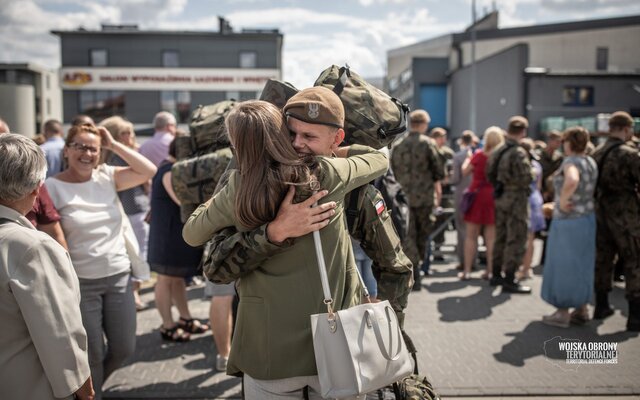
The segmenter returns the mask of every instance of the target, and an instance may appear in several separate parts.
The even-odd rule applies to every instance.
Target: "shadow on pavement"
[[[492,308],[508,301],[511,295],[506,293],[501,293],[499,289],[489,286],[487,282],[480,280],[470,280],[468,281],[445,282],[429,285],[429,291],[440,292],[458,289],[467,286],[476,286],[480,289],[475,293],[469,296],[453,296],[438,300],[437,306],[440,314],[440,320],[445,322],[470,321],[488,318],[492,313]],[[496,296],[493,291],[498,291]]]
[[[583,326],[572,326],[569,328],[562,328],[545,325],[540,321],[533,321],[528,324],[523,331],[507,333],[504,335],[513,337],[512,341],[503,346],[500,352],[493,354],[496,361],[509,364],[518,367],[523,367],[526,360],[540,355],[547,356],[551,354],[545,354],[544,347],[545,342],[558,336],[563,338],[572,339],[577,339],[584,342],[596,341],[599,342],[623,342],[638,336],[638,333],[623,331],[601,335],[597,334],[597,328],[604,322],[596,320],[594,320]]]

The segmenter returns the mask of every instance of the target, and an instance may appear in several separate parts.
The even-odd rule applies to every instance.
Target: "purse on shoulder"
[[[333,311],[332,300],[321,243],[320,234],[317,230],[313,235],[325,302],[328,313],[310,315],[315,356],[322,396],[328,398],[339,398],[351,397],[371,392],[401,380],[411,374],[413,370],[412,359],[405,344],[395,312],[387,300],[376,303],[366,303],[343,310]],[[368,293],[359,272],[357,273],[366,297]]]

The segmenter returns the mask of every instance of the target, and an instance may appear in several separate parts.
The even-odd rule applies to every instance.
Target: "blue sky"
[[[33,62],[46,67],[55,68],[60,65],[58,37],[48,34],[50,30],[72,30],[82,26],[87,29],[99,29],[101,23],[136,23],[143,29],[217,30],[217,15],[226,16],[234,29],[251,28],[277,28],[284,33],[283,62],[283,77],[299,87],[310,86],[321,70],[330,65],[348,63],[363,76],[384,76],[387,50],[451,32],[463,30],[471,21],[470,0],[324,0],[306,1],[284,0],[104,0],[97,1],[75,0],[0,0],[0,62]],[[478,16],[495,5],[500,12],[500,26],[506,27],[640,14],[640,0],[477,0]]]

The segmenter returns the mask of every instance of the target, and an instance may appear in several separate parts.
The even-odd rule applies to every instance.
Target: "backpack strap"
[[[350,197],[348,206],[345,212],[347,217],[347,225],[348,231],[350,234],[353,230],[355,224],[356,218],[358,215],[358,201],[362,189],[362,185],[350,192]]]
[[[344,66],[339,69],[338,80],[335,85],[333,89],[334,93],[339,96],[342,92],[344,88],[346,85],[348,77],[350,77],[349,68],[348,66]]]
[[[491,164],[491,166],[487,174],[487,179],[491,182],[494,186],[497,181],[497,174],[498,168],[500,161],[503,156],[510,148],[515,147],[515,145],[511,144],[506,144],[503,149],[502,148],[496,159],[495,163]]]

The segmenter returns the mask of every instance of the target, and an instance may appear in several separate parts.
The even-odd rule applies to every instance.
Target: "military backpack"
[[[361,144],[376,148],[381,148],[387,146],[400,134],[406,131],[408,106],[367,82],[347,66],[341,67],[333,65],[322,72],[313,86],[323,86],[332,90],[340,97],[345,109],[345,143],[350,144]]]
[[[288,100],[298,92],[298,89],[288,82],[281,81],[276,79],[269,79],[263,89],[259,100],[263,100],[275,105],[280,109],[283,109]]]
[[[237,103],[235,100],[226,100],[209,105],[204,106],[200,105],[197,109],[193,111],[190,120],[189,127],[191,147],[190,156],[205,154],[221,148],[229,147],[230,143],[227,131],[225,125],[225,119],[231,110]]]

